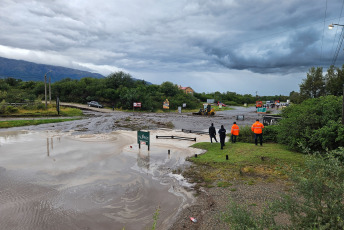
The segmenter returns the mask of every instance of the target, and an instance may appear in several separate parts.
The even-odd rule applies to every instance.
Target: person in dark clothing
[[[224,145],[225,147],[226,130],[226,128],[225,130],[223,125],[221,125],[221,127],[219,131],[220,140],[221,146],[221,148],[222,150]]]
[[[211,142],[212,144],[212,138],[214,138],[216,142],[218,142],[216,138],[216,130],[213,124],[213,122],[209,128],[209,134]]]

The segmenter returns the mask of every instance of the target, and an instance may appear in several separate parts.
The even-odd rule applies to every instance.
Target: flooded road
[[[153,215],[159,207],[158,229],[165,229],[172,223],[177,213],[194,199],[190,191],[186,190],[187,182],[180,180],[180,176],[172,174],[172,170],[185,163],[185,157],[193,155],[201,150],[186,147],[193,143],[180,141],[174,142],[163,140],[153,140],[150,152],[143,146],[140,151],[136,143],[136,132],[130,131],[113,132],[105,134],[92,134],[74,135],[52,131],[1,131],[0,138],[0,229],[33,229],[37,230],[64,229],[150,229],[153,223]],[[169,148],[172,154],[167,154]]]
[[[189,113],[146,113],[112,112],[104,113],[84,110],[85,117],[80,120],[59,123],[4,129],[0,130],[0,230],[17,229],[39,230],[64,229],[151,229],[153,222],[153,214],[159,209],[157,229],[167,229],[173,222],[180,211],[195,201],[190,186],[180,175],[172,174],[173,170],[186,165],[185,158],[201,152],[201,150],[188,147],[195,142],[190,141],[155,139],[156,135],[171,135],[197,138],[197,142],[209,142],[209,135],[199,135],[179,132],[181,129],[200,130],[207,131],[212,122],[217,128],[223,124],[228,132],[234,120],[238,122],[239,126],[250,125],[262,115],[256,113],[254,108],[235,107],[234,110],[218,111],[215,116],[196,116]],[[151,147],[149,153],[145,145],[139,151],[135,130],[151,131]],[[174,125],[174,130],[164,130],[170,122]],[[244,120],[236,120],[238,116],[245,116]]]

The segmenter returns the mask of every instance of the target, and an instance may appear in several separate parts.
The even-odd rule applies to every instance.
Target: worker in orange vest
[[[240,130],[239,126],[235,123],[237,122],[233,122],[233,124],[231,128],[231,139],[232,143],[236,143],[236,139],[239,134]]]
[[[255,145],[258,145],[258,137],[260,140],[260,144],[262,147],[262,131],[264,127],[264,125],[258,121],[260,120],[258,119],[256,119],[256,122],[251,126],[251,130],[254,132],[255,136]]]

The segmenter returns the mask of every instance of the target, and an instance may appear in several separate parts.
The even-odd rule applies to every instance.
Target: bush
[[[277,143],[278,126],[276,125],[272,125],[268,126],[264,126],[266,127],[263,129],[263,141],[266,142],[272,142]]]
[[[307,100],[298,105],[292,105],[286,108],[282,112],[282,118],[278,125],[278,134],[277,139],[279,143],[285,144],[291,148],[298,151],[309,152],[319,151],[324,153],[328,150],[333,150],[344,145],[344,126],[340,124],[342,105],[342,98],[334,96],[327,96],[308,100]]]
[[[224,101],[223,103],[230,106],[237,106],[242,105],[237,103],[238,102],[232,101]]]
[[[13,106],[7,106],[5,112],[6,114],[10,114],[18,112],[18,108]]]
[[[256,216],[247,210],[245,206],[232,203],[228,211],[224,213],[224,220],[230,222],[234,229],[328,229],[344,229],[344,165],[339,159],[335,157],[333,152],[329,152],[325,157],[320,156],[316,157],[309,156],[307,160],[304,168],[294,168],[290,175],[295,184],[291,193],[283,195],[281,199],[273,202],[268,206],[261,215]],[[281,214],[287,215],[290,222],[289,226],[280,226],[275,222],[274,217]],[[344,149],[340,148],[336,150],[336,154],[344,155]]]
[[[240,127],[240,132],[238,138],[237,136],[237,141],[239,142],[250,143],[254,143],[254,134],[251,129],[251,126],[243,126],[245,127]]]
[[[265,128],[263,130],[263,142],[277,142],[277,136],[278,128],[276,125],[272,125],[270,126],[265,126]],[[240,129],[240,133],[237,139],[237,141],[247,143],[254,143],[254,134],[251,129],[251,126],[245,126],[241,128]]]
[[[1,100],[3,101],[0,103],[0,114],[5,114],[6,108],[6,104],[5,100]]]

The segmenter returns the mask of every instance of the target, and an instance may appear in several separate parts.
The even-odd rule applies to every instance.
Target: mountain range
[[[69,68],[57,66],[41,64],[20,60],[11,59],[0,57],[0,78],[6,78],[11,77],[17,79],[21,79],[24,81],[44,81],[45,74],[47,74],[47,77],[51,77],[51,81],[54,82],[59,81],[65,78],[77,79],[78,80],[85,77],[104,78],[104,76],[100,74]]]

